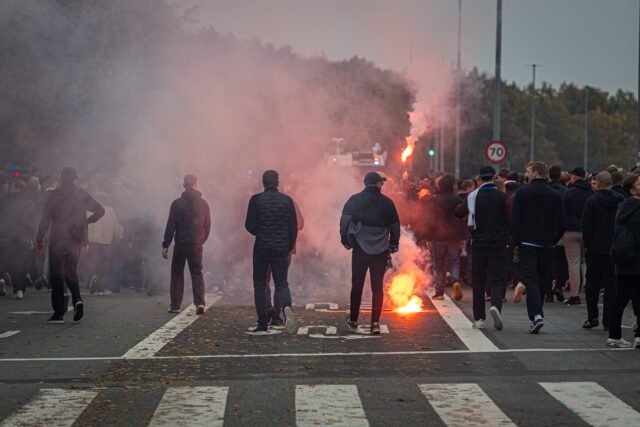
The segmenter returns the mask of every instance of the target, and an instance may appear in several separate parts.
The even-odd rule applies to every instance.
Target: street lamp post
[[[458,0],[458,33],[457,56],[457,62],[455,80],[455,104],[456,102],[455,111],[455,138],[454,161],[454,170],[456,179],[460,179],[460,122],[461,108],[460,104],[461,98],[461,42],[462,20],[462,0]]]
[[[495,76],[495,90],[493,120],[493,141],[501,141],[500,117],[501,111],[501,52],[502,6],[502,0],[497,0],[496,38]]]
[[[535,111],[536,91],[535,87],[536,75],[536,68],[541,65],[533,63],[528,65],[528,66],[532,67],[532,88],[531,111],[531,125],[530,148],[530,160],[532,163],[535,159]]]
[[[588,168],[588,119],[589,113],[588,115],[589,109],[589,87],[585,85],[585,89],[584,110],[585,108],[584,117],[584,144],[583,163],[583,167],[587,172]]]

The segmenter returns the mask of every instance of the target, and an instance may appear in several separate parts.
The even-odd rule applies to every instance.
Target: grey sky
[[[241,38],[253,37],[278,45],[289,45],[301,55],[325,55],[328,59],[338,60],[357,55],[371,60],[383,67],[401,71],[411,69],[410,74],[420,81],[453,65],[456,56],[457,0],[172,0],[183,5],[200,4],[197,17],[202,25],[210,25],[222,33],[232,33]],[[639,0],[504,0],[502,77],[522,85],[530,83],[531,69],[524,65],[533,62],[544,64],[538,71],[538,81],[547,81],[557,87],[562,81],[570,81],[580,85],[586,84],[612,91],[622,88],[636,92],[637,85]],[[463,0],[462,64],[466,68],[475,67],[493,74],[494,67],[496,0]],[[414,64],[409,68],[411,52]]]

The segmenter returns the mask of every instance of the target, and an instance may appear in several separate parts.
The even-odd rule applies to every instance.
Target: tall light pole
[[[583,167],[587,172],[588,168],[588,123],[589,101],[589,87],[585,85],[585,91],[584,106],[585,110],[584,115],[584,144],[583,163]]]
[[[640,165],[640,23],[639,25],[639,45],[638,68],[638,90],[636,98],[637,102],[637,118],[636,139],[636,145],[637,149],[636,160],[636,165]]]
[[[502,0],[497,0],[496,38],[495,76],[495,90],[493,120],[493,141],[501,141],[500,128],[501,100],[501,50],[502,16]]]
[[[461,95],[461,86],[462,82],[461,75],[461,43],[462,21],[462,0],[458,0],[458,27],[457,62],[455,80],[455,100],[456,104],[455,109],[455,139],[454,162],[454,170],[456,179],[460,179],[460,135]]]
[[[530,147],[530,160],[532,163],[535,159],[535,113],[536,91],[535,87],[536,75],[536,68],[542,65],[534,63],[526,65],[532,67],[532,88],[531,111],[531,124]]]

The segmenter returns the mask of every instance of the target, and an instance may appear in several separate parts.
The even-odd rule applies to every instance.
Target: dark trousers
[[[114,246],[110,244],[96,243],[91,243],[89,251],[83,258],[84,263],[90,280],[93,275],[97,276],[98,281],[97,286],[98,291],[102,291],[106,288],[111,288],[118,290],[113,277],[113,264]]]
[[[453,283],[459,280],[460,274],[460,254],[459,256],[460,246],[459,241],[434,241],[433,244],[434,257],[433,255],[436,277],[436,294],[443,295],[446,284],[447,260],[452,276]]]
[[[182,303],[184,288],[184,272],[185,264],[188,263],[192,284],[193,298],[195,306],[204,305],[205,301],[204,295],[205,291],[205,285],[202,272],[203,266],[203,246],[195,244],[176,244],[173,252],[171,268],[170,296],[171,300],[171,308],[175,309],[179,309]]]
[[[81,247],[78,245],[74,247],[57,247],[53,244],[50,248],[49,256],[51,295],[51,302],[56,316],[63,316],[66,311],[64,293],[65,287],[65,283],[71,293],[73,305],[82,300],[80,293],[79,282],[77,272],[77,267],[80,256]]]
[[[536,248],[521,245],[519,248],[519,259],[523,282],[526,288],[527,294],[526,298],[528,315],[532,322],[538,314],[544,318],[543,307],[545,296],[551,287],[552,281],[552,269],[554,253],[554,248]]]
[[[6,262],[7,271],[11,277],[14,293],[20,290],[24,292],[26,289],[26,277],[30,272],[32,256],[31,253],[32,251],[29,242],[25,239],[10,239],[8,248],[9,250]]]
[[[292,303],[288,282],[288,274],[289,258],[287,254],[272,253],[254,248],[253,255],[253,271],[254,293],[254,301],[258,318],[258,327],[266,327],[268,323],[268,307],[267,302],[269,298],[267,296],[267,272],[270,267],[275,285],[275,299],[282,308],[291,307]]]
[[[608,254],[598,254],[588,251],[586,253],[586,263],[587,267],[586,274],[586,287],[585,291],[586,297],[588,317],[589,320],[598,320],[599,316],[598,304],[600,291],[601,287],[604,287],[603,309],[602,324],[606,327],[609,323],[609,319],[615,295],[615,284],[614,267]]]
[[[473,299],[473,310],[474,320],[482,320],[486,319],[485,303],[485,285],[489,282],[491,289],[491,297],[492,305],[501,311],[502,305],[506,290],[506,263],[505,259],[506,253],[504,249],[500,247],[491,249],[474,247],[472,249],[472,277]]]
[[[383,305],[384,297],[383,287],[388,253],[386,252],[374,255],[368,254],[357,245],[353,248],[352,255],[352,285],[350,297],[350,318],[353,322],[358,320],[364,285],[367,272],[370,271],[370,277],[372,293],[372,307],[371,322],[379,322]]]
[[[617,278],[617,290],[612,309],[609,324],[609,338],[617,339],[621,339],[621,326],[623,314],[627,304],[631,298],[637,298],[640,296],[640,275],[619,275]],[[635,337],[640,337],[640,324],[635,333]]]
[[[273,300],[272,297],[270,283],[273,275],[271,266],[270,264],[267,271],[266,286],[265,292],[267,299],[267,311],[272,309],[279,313],[283,308],[278,299],[276,289],[274,285]],[[289,254],[287,258],[287,266],[290,267],[292,258],[292,254]]]

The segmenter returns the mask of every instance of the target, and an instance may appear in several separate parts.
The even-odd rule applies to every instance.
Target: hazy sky
[[[446,69],[455,63],[458,0],[173,0],[174,3],[200,6],[196,16],[202,25],[211,25],[221,33],[232,33],[241,38],[253,37],[278,45],[291,45],[296,52],[305,55],[325,55],[328,59],[341,60],[357,55],[371,60],[383,67],[402,71],[410,68],[423,79],[438,69]],[[537,81],[545,80],[556,86],[565,81],[591,85],[610,91],[620,88],[637,91],[639,0],[503,0],[503,49],[502,74],[504,79],[523,85],[531,81],[531,68],[524,65],[533,62],[542,64],[537,75]],[[462,64],[466,69],[475,66],[490,73],[494,72],[496,0],[463,0]]]

